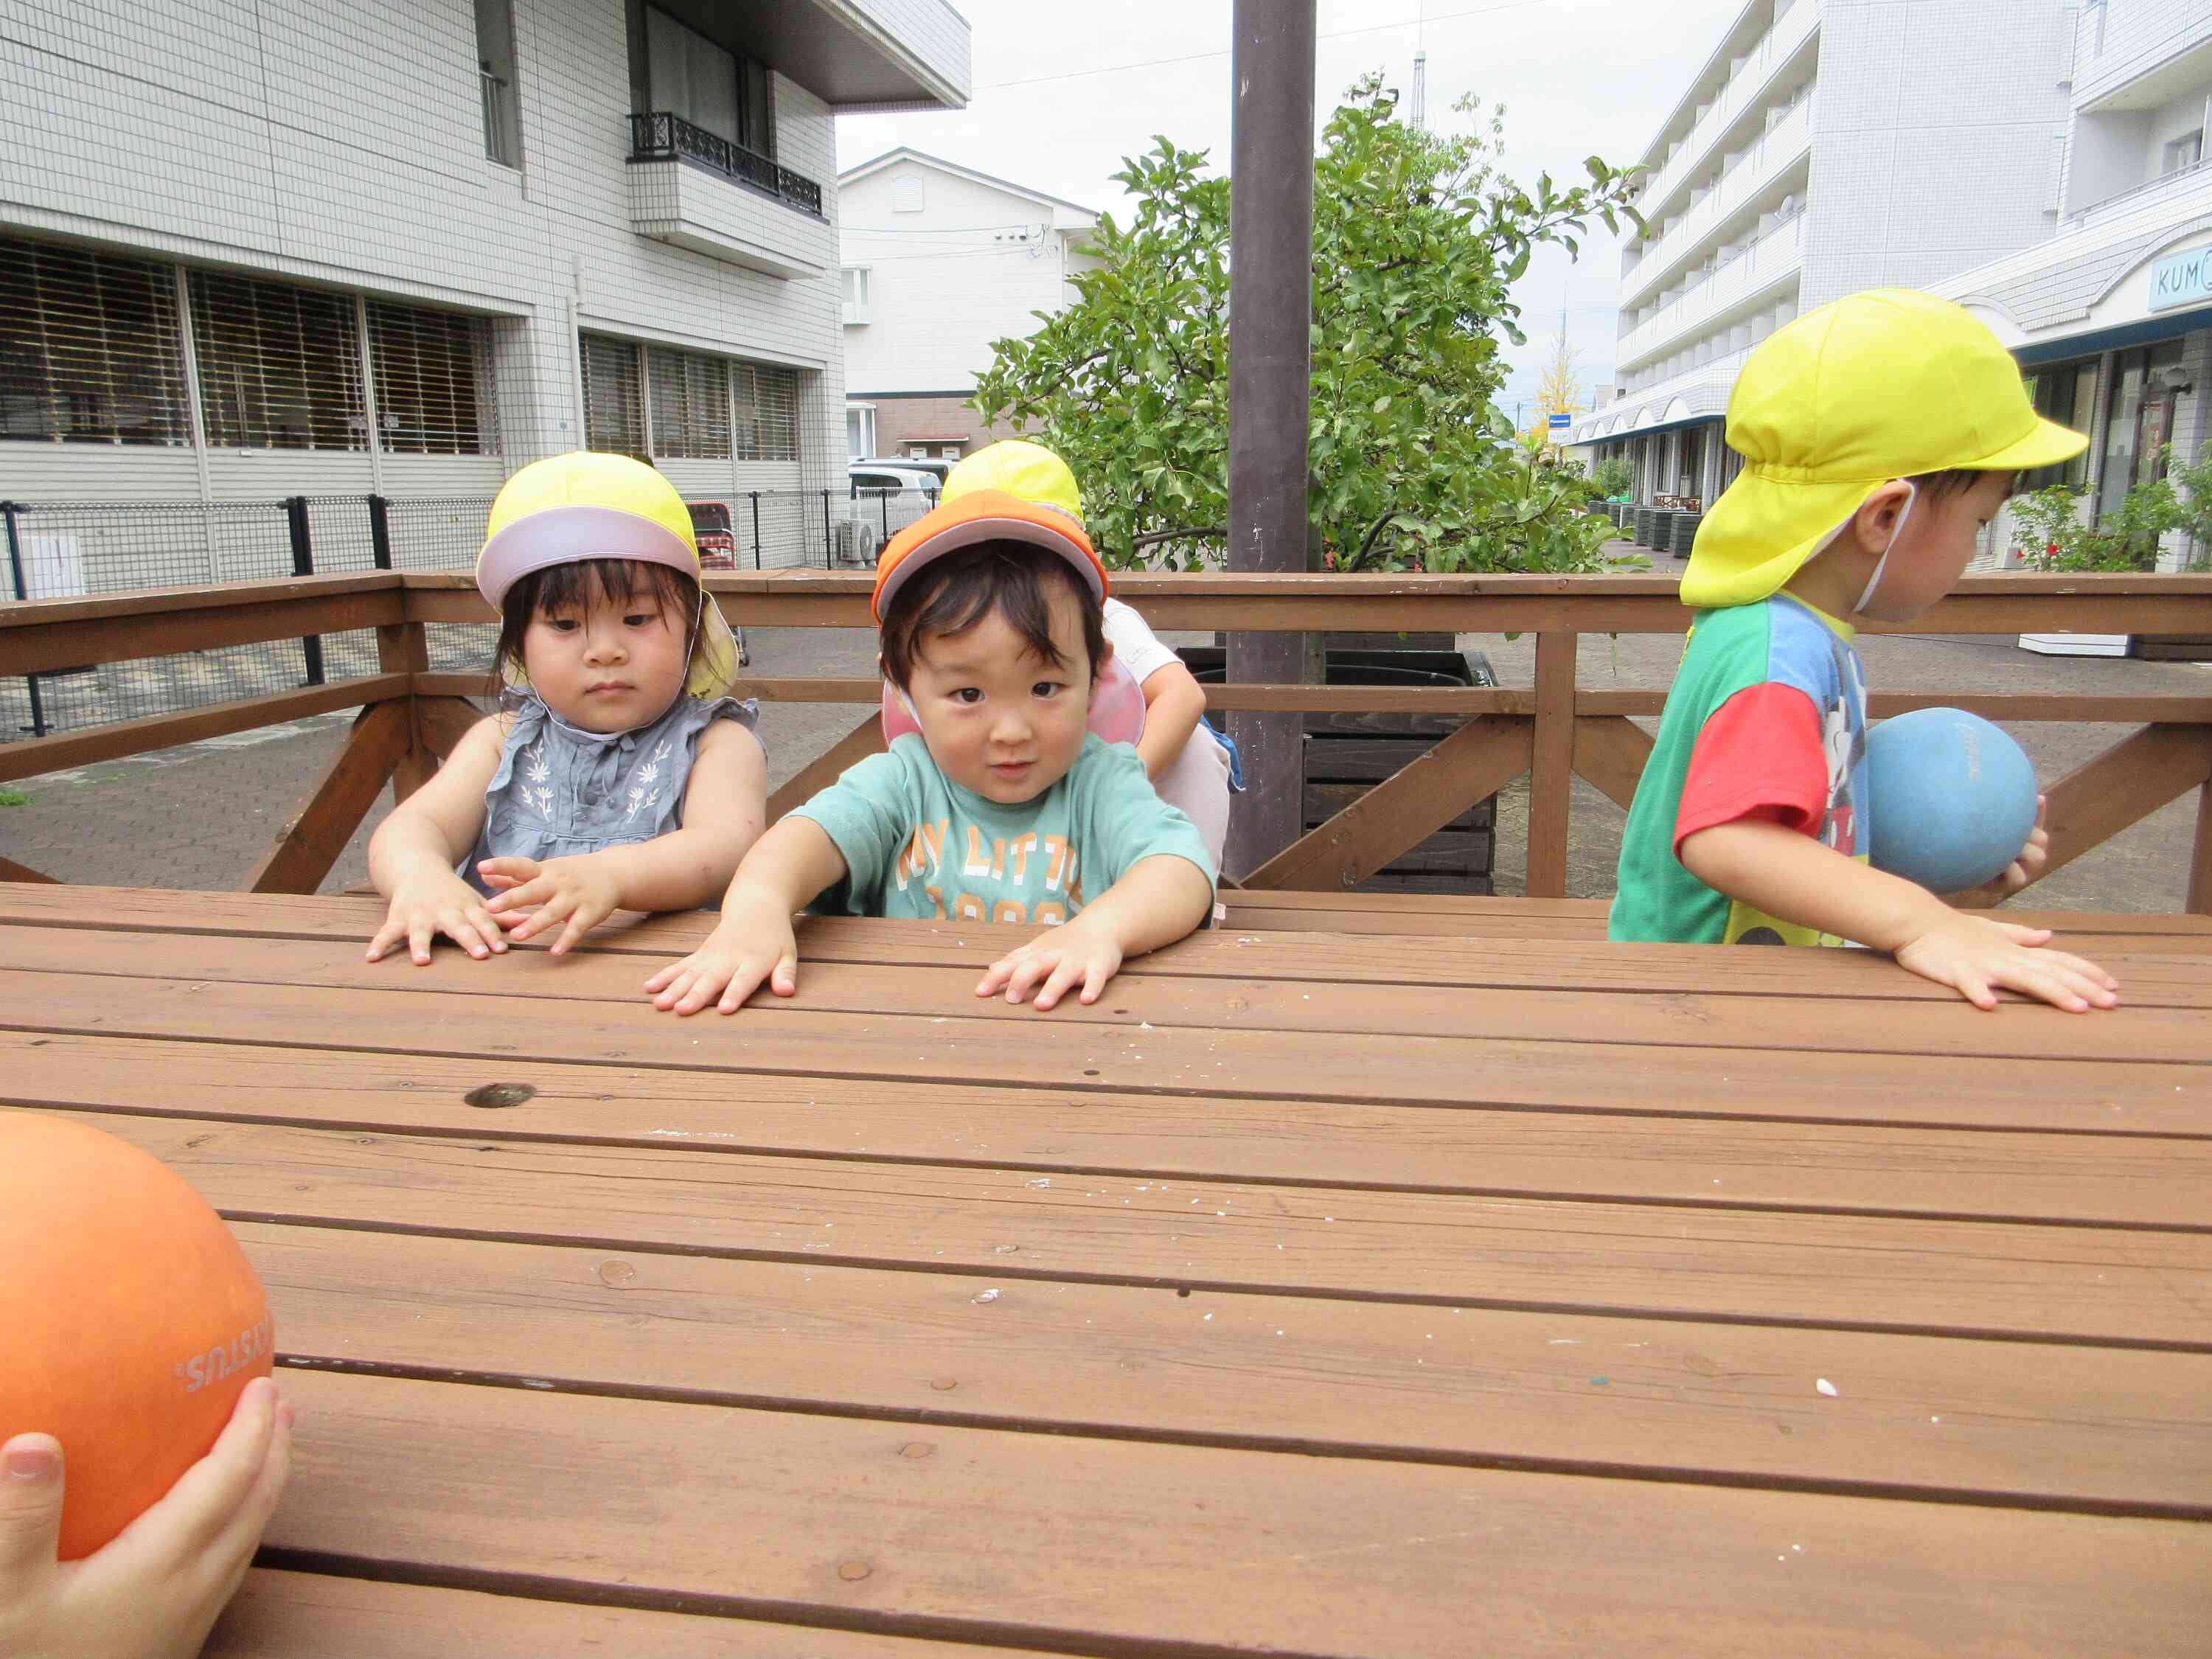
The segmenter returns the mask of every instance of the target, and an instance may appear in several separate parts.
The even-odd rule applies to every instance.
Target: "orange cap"
[[[979,489],[945,502],[893,536],[879,556],[872,612],[879,626],[886,606],[900,586],[930,562],[946,554],[987,540],[1003,539],[1024,542],[1061,556],[1084,578],[1102,602],[1109,588],[1106,571],[1079,523],[1062,510],[1000,490]]]

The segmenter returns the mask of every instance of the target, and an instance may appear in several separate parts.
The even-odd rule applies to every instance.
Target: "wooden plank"
[[[768,821],[772,823],[834,782],[851,764],[885,749],[879,713],[872,712],[832,746],[771,794],[767,808]]]
[[[1614,1044],[1588,1053],[1571,1043],[1455,1037],[1349,1037],[1334,1033],[1179,1030],[1032,1019],[1011,1047],[1003,1019],[845,1015],[788,1008],[732,1024],[721,1016],[683,1026],[645,1005],[501,999],[492,1018],[513,1028],[514,1041],[495,1050],[530,1054],[529,1069],[484,1058],[482,1035],[434,998],[402,991],[350,991],[202,981],[109,978],[114,1006],[88,1006],[80,978],[0,969],[0,1027],[41,1037],[72,1032],[269,1045],[318,1054],[395,1051],[476,1060],[495,1082],[556,1064],[1061,1089],[1085,1097],[1116,1091],[1161,1091],[1179,1097],[1714,1115],[2139,1132],[2168,1104],[2203,1107],[2203,1069],[2112,1059],[2066,1068],[2009,1055],[1963,1066],[1951,1055],[1867,1054],[1806,1097],[1776,1089],[1771,1053]]]
[[[1528,721],[1489,715],[1473,720],[1243,878],[1243,889],[1356,885],[1528,768],[1532,740]]]
[[[427,630],[419,623],[401,623],[378,629],[377,638],[380,667],[387,672],[406,675],[410,682],[409,739],[393,771],[394,803],[404,801],[425,785],[434,774],[438,760],[422,741],[420,728],[420,693],[410,690],[413,677],[428,670]]]
[[[1153,1029],[1180,1033],[1334,1035],[1358,1048],[1361,1039],[1437,1034],[1591,1045],[1593,1065],[1607,1064],[1608,1047],[1634,1044],[1746,1051],[1909,1054],[2212,1064],[2212,1026],[2196,1008],[2125,1006],[2094,1016],[2071,1015],[2021,999],[1983,1013],[1951,999],[1866,1002],[1831,995],[1745,997],[1686,991],[1660,998],[1570,989],[1525,989],[1509,998],[1469,999],[1460,987],[1413,983],[1362,986],[1153,974],[1131,977],[1095,1004],[1070,1003],[1048,1018],[1054,1025],[1104,1027],[1125,1036]],[[381,996],[421,994],[550,1001],[572,1014],[588,1004],[595,1016],[650,1009],[641,989],[643,965],[624,952],[556,957],[544,951],[514,952],[494,965],[447,951],[425,966],[367,963],[352,942],[239,939],[178,975],[197,981],[325,988]],[[794,997],[758,996],[749,1012],[769,1019],[803,1012],[934,1016],[1027,1028],[1041,1021],[1034,1009],[975,995],[977,969],[908,962],[892,963],[814,961],[802,969]],[[143,933],[0,928],[0,958],[14,969],[139,984],[147,966]],[[494,1003],[484,1017],[507,1018]]]
[[[1386,936],[1341,932],[1367,896],[1255,893],[1233,897],[1243,926],[1207,930],[1123,966],[1130,978],[1157,975],[1350,983],[1838,996],[1952,1002],[1954,995],[1872,952],[1720,951],[1700,946],[1613,945],[1577,939],[1520,938],[1508,951],[1465,932]],[[385,917],[384,901],[368,893],[313,898],[72,886],[67,897],[32,893],[17,899],[0,884],[0,924],[265,939],[368,940]],[[984,968],[1030,935],[1024,930],[975,925],[818,916],[799,921],[803,959]],[[2130,1006],[2212,1008],[2212,975],[2180,957],[2150,953],[2161,939],[2185,950],[2191,934],[2104,932],[2133,924],[2195,926],[2197,953],[2212,955],[2212,933],[2203,918],[2031,912],[2053,917],[2075,938],[2087,921],[2118,945],[2107,965],[2124,977]],[[591,936],[580,951],[630,955],[658,964],[698,947],[716,920],[709,912],[649,916],[621,912]],[[1580,901],[1495,900],[1506,916],[1585,914],[1601,922],[1603,908]],[[1329,908],[1315,933],[1276,926],[1281,900]],[[1394,916],[1403,898],[1376,894],[1374,902]],[[1428,924],[1450,927],[1455,910]]]
[[[2191,788],[2212,779],[2212,729],[2149,725],[2072,771],[2049,788],[2046,824],[2050,836],[2050,858],[2041,875],[2046,877]]]
[[[1868,695],[1869,714],[1876,720],[1930,707],[1960,708],[1996,721],[2138,724],[2166,721],[2191,724],[2212,723],[2212,698],[2179,693],[2135,695],[2079,695],[2049,693],[1984,693],[1949,690],[1931,692],[1876,692]],[[1577,714],[1589,717],[1632,716],[1656,720],[1663,711],[1664,690],[1583,690],[1577,694]]]
[[[2178,1516],[2212,1513],[2212,1356],[1218,1294],[1180,1296],[1120,1285],[1002,1284],[991,1278],[732,1261],[241,1222],[235,1229],[270,1294],[284,1363],[298,1368],[459,1376],[888,1419],[1589,1474],[1633,1471],[1656,1478]],[[1279,1329],[1297,1331],[1297,1363],[1286,1366]],[[1808,1385],[1808,1368],[1838,1382],[1832,1398]]]
[[[33,602],[0,607],[0,617],[16,625],[13,632],[0,632],[0,676],[15,676],[234,645],[386,625],[399,620],[402,596],[393,587],[367,585],[318,589],[313,585],[326,579],[311,578],[300,584],[261,584],[270,592],[298,586],[306,590],[297,597],[266,597],[238,600],[234,591],[219,587],[210,592],[232,602],[200,607],[166,606],[159,610],[103,611],[79,620],[44,620],[8,615],[51,602]],[[107,601],[58,601],[64,606],[105,605]],[[350,585],[362,579],[333,578],[334,582]]]
[[[463,737],[484,718],[484,713],[474,704],[461,698],[418,696],[413,700],[416,735],[420,744],[440,762],[448,758]]]
[[[59,879],[3,857],[0,857],[0,880],[20,883],[60,885]]]
[[[823,1078],[721,1077],[702,1100],[687,1094],[680,1074],[655,1070],[609,1076],[603,1068],[542,1061],[530,1066],[527,1107],[488,1111],[466,1099],[487,1080],[483,1061],[368,1054],[341,1059],[266,1046],[0,1032],[0,1052],[12,1063],[6,1097],[28,1105],[344,1129],[982,1166],[1042,1174],[1239,1179],[1298,1185],[1540,1197],[1625,1198],[1666,1203],[2185,1228],[2206,1225],[2201,1196],[2212,1182],[2212,1126],[2166,1109],[2179,1132],[2168,1137],[1823,1124],[1744,1118],[1454,1110],[1283,1099],[1204,1103],[1127,1091],[1079,1097],[1048,1091]]]
[[[396,700],[370,706],[357,720],[348,739],[243,884],[247,891],[312,894],[330,871],[409,749],[411,739],[410,700]]]
[[[1653,748],[1653,739],[1626,718],[1578,718],[1573,723],[1572,770],[1626,811],[1632,805],[1637,787]]]
[[[401,592],[406,582],[401,573],[365,572],[294,578],[141,589],[127,592],[9,603],[0,613],[0,635],[11,630],[43,631],[58,623],[106,620],[159,613],[180,617],[188,613],[324,596]],[[463,574],[461,581],[473,588],[473,578]]]
[[[355,1226],[606,1249],[997,1275],[1004,1280],[1162,1285],[1340,1298],[2047,1341],[2212,1353],[2212,1234],[1298,1187],[1113,1176],[1039,1177],[1012,1170],[624,1148],[368,1133],[72,1111],[161,1158],[233,1220]]]
[[[2191,850],[2189,884],[2185,902],[2188,910],[2200,915],[2212,915],[2212,781],[2200,787],[2195,830]]]
[[[890,1632],[1122,1653],[1267,1652],[1461,1659],[1468,1650],[1468,1582],[1481,1583],[1484,1645],[1493,1652],[1705,1654],[1811,1648],[1844,1630],[1863,1653],[2184,1652],[2201,1636],[2212,1568],[2212,1530],[2190,1524],[1564,1477],[933,1426],[927,1431],[829,1417],[308,1372],[289,1378],[312,1431],[295,1440],[295,1474],[267,1537],[277,1560],[420,1564],[457,1583],[561,1584],[568,1595],[653,1607],[780,1615]]]
[[[1577,636],[1571,633],[1546,631],[1538,635],[1535,672],[1538,703],[1530,775],[1525,889],[1531,897],[1565,897],[1574,736],[1573,727]]]
[[[527,1595],[491,1593],[261,1567],[252,1571],[211,1633],[203,1659],[396,1659],[402,1655],[466,1654],[472,1659],[545,1659],[553,1655],[610,1654],[623,1659],[1044,1659],[1040,1650],[937,1642],[730,1618],[529,1599]]]
[[[0,782],[193,742],[407,696],[407,680],[404,675],[380,674],[363,678],[197,708],[178,713],[107,723],[94,728],[0,745]]]

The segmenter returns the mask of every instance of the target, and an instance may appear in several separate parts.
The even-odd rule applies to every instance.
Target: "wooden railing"
[[[1517,775],[1530,775],[1527,895],[1565,895],[1571,778],[1577,775],[1626,807],[1651,747],[1632,717],[1658,714],[1662,692],[1583,690],[1576,683],[1578,637],[1591,633],[1680,633],[1689,620],[1668,577],[1176,575],[1118,578],[1115,588],[1160,629],[1525,632],[1536,635],[1533,686],[1436,690],[1251,684],[1209,687],[1215,710],[1454,714],[1468,724],[1244,878],[1247,886],[1313,890],[1352,887]],[[349,739],[244,884],[255,891],[314,891],[389,780],[403,798],[424,781],[476,718],[481,677],[429,672],[425,624],[493,620],[467,575],[380,573],[0,606],[0,676],[13,676],[191,650],[360,629],[377,629],[380,672],[370,677],[0,746],[0,782],[353,707],[362,709]],[[2136,730],[2049,787],[2053,871],[2194,788],[2200,799],[2189,868],[2188,908],[2212,913],[2212,680],[2205,695],[1874,694],[1875,718],[1937,704],[1967,708],[1996,720],[2123,723]],[[1902,633],[2212,635],[2212,576],[2005,576],[1973,578]],[[867,628],[870,579],[863,574],[716,574],[708,584],[732,620],[749,628]],[[872,678],[749,678],[739,690],[767,700],[859,704],[868,711],[846,736],[775,793],[770,816],[778,816],[880,744]],[[0,859],[0,879],[50,878]]]

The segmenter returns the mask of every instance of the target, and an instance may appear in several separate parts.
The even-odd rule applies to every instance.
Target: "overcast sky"
[[[1041,0],[953,0],[972,26],[974,94],[967,111],[840,118],[839,166],[843,168],[904,144],[1117,216],[1125,204],[1111,177],[1124,155],[1149,149],[1155,133],[1211,154],[1224,172],[1230,155],[1230,0],[1112,0],[1103,6]],[[1740,0],[1319,0],[1316,121],[1323,124],[1346,85],[1370,69],[1410,96],[1413,52],[1425,44],[1430,125],[1462,122],[1451,106],[1464,93],[1506,104],[1506,170],[1531,181],[1543,169],[1569,185],[1584,179],[1581,160],[1594,152],[1614,165],[1633,164],[1741,8]],[[1504,404],[1531,397],[1564,300],[1583,392],[1613,368],[1620,252],[1600,223],[1574,264],[1559,249],[1539,252],[1516,291],[1530,345],[1514,352]]]

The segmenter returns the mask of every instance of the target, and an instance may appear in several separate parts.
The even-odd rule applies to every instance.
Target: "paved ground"
[[[0,808],[0,854],[69,881],[214,890],[236,886],[342,742],[350,715],[335,715],[12,785],[28,803]],[[2212,690],[2212,673],[2201,667],[2119,659],[2043,658],[2020,650],[2008,639],[1877,636],[1864,642],[1870,678],[1878,690],[2137,693]],[[2196,806],[2193,793],[2142,823],[2039,887],[2037,899],[2049,907],[2148,910],[2179,908]],[[860,630],[756,630],[750,638],[757,672],[854,676],[871,672],[874,636]],[[760,724],[774,784],[793,775],[867,711],[837,705],[769,705]],[[1589,688],[1664,688],[1680,648],[1672,636],[1598,636],[1583,641],[1579,680]],[[1570,851],[1570,893],[1598,897],[1611,892],[1622,813],[1608,801],[1577,781]],[[2124,734],[2124,728],[2039,724],[2012,727],[2046,780],[2057,777]],[[1500,799],[1498,892],[1520,893],[1525,866],[1526,781]],[[1504,684],[1532,683],[1534,639],[1468,635],[1462,644],[1487,653]],[[325,886],[332,891],[365,880],[366,835],[389,806],[388,797],[349,848]]]

